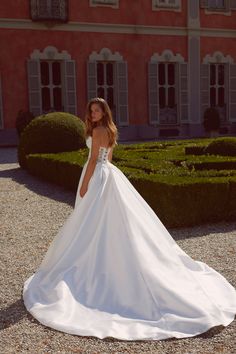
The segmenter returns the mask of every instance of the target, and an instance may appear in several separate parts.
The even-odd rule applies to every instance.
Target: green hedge
[[[236,156],[236,137],[220,137],[213,139],[207,144],[206,141],[204,143],[191,145],[185,147],[185,154],[187,155],[191,154],[192,155],[210,155],[231,156]]]
[[[71,190],[76,190],[79,178],[82,171],[82,167],[80,165],[76,164],[66,161],[62,161],[41,156],[37,154],[29,154],[27,157],[27,164],[29,172],[34,175],[46,181],[54,183]]]
[[[203,145],[194,145],[192,146],[186,146],[185,149],[185,154],[188,155],[203,155],[205,150],[205,146]]]
[[[202,181],[189,183],[178,183],[174,184],[160,183],[148,183],[143,180],[141,181],[132,181],[132,182],[165,225],[172,227],[188,226],[200,224],[207,222],[214,222],[229,219],[236,216],[236,202],[230,192],[231,188],[231,184],[226,181],[214,180],[206,182]]]
[[[228,156],[236,156],[236,137],[221,137],[216,139],[214,139],[207,147],[206,145],[205,152],[206,154]]]
[[[26,159],[26,155],[33,153],[44,153],[70,151],[85,147],[84,130],[84,122],[76,116],[66,112],[52,112],[45,115],[39,116],[33,119],[25,128],[21,134],[17,152],[19,164],[23,168],[27,168]]]
[[[130,159],[128,151],[132,150],[120,147],[119,151],[113,153],[113,163],[118,166],[150,206],[156,213],[162,222],[168,227],[179,227],[196,225],[206,222],[215,222],[236,219],[236,175],[222,175],[222,171],[208,171],[207,179],[201,172],[194,171],[192,172],[185,168],[177,167],[170,162],[170,166],[168,165],[169,161],[162,156],[159,162],[158,175],[150,157],[149,172],[147,172],[147,168],[144,163],[145,159],[135,163],[135,158]],[[56,183],[69,189],[76,191],[82,169],[87,157],[87,151],[83,150],[70,152],[59,154],[29,154],[27,157],[27,164],[29,172],[51,182]],[[146,153],[145,147],[142,147],[144,158]],[[143,169],[139,167],[144,164]],[[141,157],[139,149],[139,158]]]

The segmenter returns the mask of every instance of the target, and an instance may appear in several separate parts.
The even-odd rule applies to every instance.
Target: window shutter
[[[201,64],[200,67],[200,82],[201,96],[200,94],[201,100],[201,119],[203,122],[204,114],[205,110],[209,107],[210,107],[210,96],[209,92],[210,88],[210,81],[209,83],[210,77],[210,64]]]
[[[97,97],[97,65],[96,61],[88,61],[87,64],[87,90],[88,100]]]
[[[229,121],[234,122],[236,122],[236,64],[230,64],[229,67]]]
[[[116,93],[117,111],[117,119],[119,123],[120,126],[127,126],[129,122],[128,111],[128,83],[127,66],[127,62],[125,61],[118,61],[115,63],[116,81],[116,85],[115,89]]]
[[[3,129],[3,107],[2,94],[2,90],[1,75],[0,78],[0,129]]]
[[[178,64],[179,70],[179,107],[180,121],[183,122],[188,122],[189,115],[188,112],[189,106],[188,87],[188,64],[186,63],[180,63]]]
[[[32,113],[36,116],[40,115],[42,112],[41,88],[40,79],[41,74],[40,73],[40,61],[35,59],[29,59],[27,60],[28,80],[29,103],[29,108]]]
[[[230,0],[230,6],[229,6],[231,10],[236,10],[236,0]]]
[[[209,6],[209,1],[207,0],[200,0],[200,7],[203,8],[208,8]]]
[[[76,83],[76,75],[75,64],[75,60],[65,60],[64,63],[64,72],[65,92],[65,112],[68,112],[72,114],[77,115],[77,104]]]
[[[149,123],[152,124],[158,124],[159,122],[159,103],[158,82],[158,63],[155,63],[149,62],[148,67],[148,72],[149,92],[148,96],[149,100]]]

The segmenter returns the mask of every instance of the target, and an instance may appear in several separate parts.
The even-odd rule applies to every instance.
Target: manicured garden
[[[119,144],[114,149],[112,163],[122,171],[166,226],[171,227],[191,226],[208,222],[215,222],[225,220],[236,220],[236,137],[227,137],[223,138],[211,138],[149,142],[134,144]],[[18,149],[18,157],[21,167],[25,168],[32,174],[72,190],[76,191],[82,169],[88,157],[88,150],[82,137],[83,122],[77,117],[63,113],[56,112],[34,119],[22,132]]]
[[[172,226],[192,225],[208,221],[218,221],[224,219],[236,218],[236,157],[228,157],[216,155],[185,155],[185,147],[191,144],[199,145],[210,143],[206,140],[186,140],[170,142],[136,144],[132,145],[120,145],[114,149],[112,162],[125,174],[165,224]],[[70,189],[76,190],[82,168],[87,158],[88,148],[70,152],[39,154],[28,154],[27,159],[27,167],[29,172]]]

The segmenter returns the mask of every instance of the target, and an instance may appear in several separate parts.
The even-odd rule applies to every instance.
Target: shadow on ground
[[[49,198],[57,201],[66,203],[73,207],[74,207],[75,197],[75,192],[69,191],[64,188],[49,182],[41,180],[41,179],[35,176],[31,175],[25,170],[19,167],[17,167],[12,169],[8,169],[0,171],[0,178],[9,178],[19,184],[24,185],[28,189],[40,195],[45,196]]]

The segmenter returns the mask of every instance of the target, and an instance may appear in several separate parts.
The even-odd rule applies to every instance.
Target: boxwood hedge
[[[216,222],[224,220],[236,220],[236,157],[205,156],[185,154],[185,148],[193,144],[193,140],[179,140],[175,141],[156,142],[128,145],[118,145],[113,152],[113,163],[123,172],[167,227],[177,227],[190,226],[210,222]],[[53,154],[27,154],[27,165],[30,172],[46,180],[76,191],[83,166],[87,158],[88,149],[81,149],[76,151]],[[207,146],[213,139],[194,139],[194,145]]]

